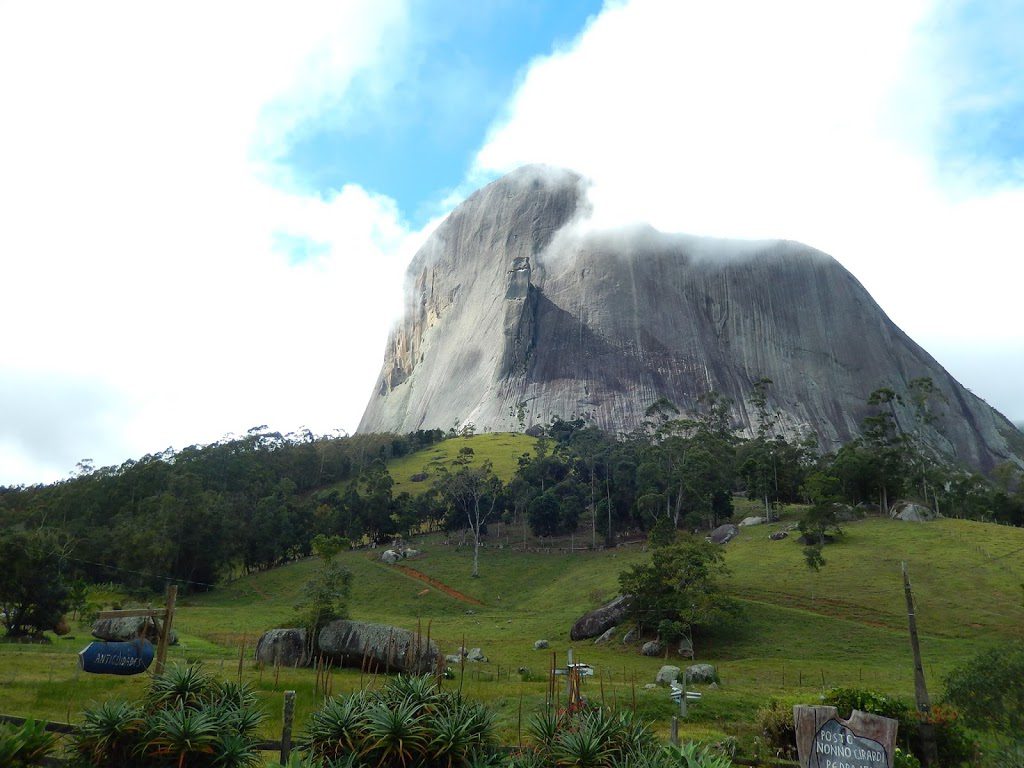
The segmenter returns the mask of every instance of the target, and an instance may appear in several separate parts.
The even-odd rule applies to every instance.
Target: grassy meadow
[[[953,519],[917,524],[874,518],[844,525],[845,535],[823,550],[827,564],[817,573],[808,570],[795,538],[770,542],[768,534],[792,522],[799,510],[791,509],[779,523],[747,528],[725,548],[729,572],[722,585],[744,605],[745,619],[696,643],[696,660],[716,665],[722,685],[703,689],[704,699],[691,705],[681,735],[710,741],[734,735],[749,754],[755,737],[754,712],[773,697],[788,703],[815,703],[822,690],[837,685],[865,687],[910,698],[914,691],[900,563],[906,561],[914,589],[926,674],[933,697],[941,696],[943,675],[977,652],[1004,639],[1024,637],[1024,530]],[[543,551],[518,528],[492,527],[491,542],[481,553],[480,578],[470,579],[472,548],[438,534],[414,542],[424,555],[405,564],[482,603],[463,602],[375,559],[380,550],[357,550],[340,555],[353,574],[351,617],[429,631],[446,654],[461,646],[482,648],[490,661],[455,669],[455,679],[444,682],[496,707],[502,740],[515,744],[526,716],[543,704],[552,658],[563,666],[568,648],[598,672],[584,686],[587,697],[639,709],[665,737],[674,708],[665,689],[644,689],[664,662],[685,666],[687,660],[644,658],[636,645],[569,643],[568,631],[576,617],[616,595],[618,572],[648,557],[641,543],[604,551],[579,548],[590,541],[590,518],[584,518],[571,552],[566,539]],[[212,592],[181,598],[175,624],[182,640],[168,655],[172,663],[200,661],[225,675],[253,682],[265,701],[269,717],[263,731],[269,739],[279,735],[283,690],[297,690],[297,722],[301,723],[318,704],[312,669],[259,670],[251,658],[255,640],[267,628],[287,626],[316,563],[309,560],[239,579]],[[146,675],[124,678],[81,674],[74,655],[89,641],[85,625],[47,646],[0,645],[0,713],[74,721],[85,704],[113,696],[135,696],[146,685]],[[500,474],[513,471],[516,456],[529,449],[529,438],[485,435],[448,441],[393,463],[397,491],[433,459],[450,461],[465,444],[473,447],[475,460],[491,458]],[[380,683],[354,670],[338,670],[330,678],[334,693]],[[738,499],[736,520],[756,507]],[[549,640],[549,651],[533,650],[537,639]]]

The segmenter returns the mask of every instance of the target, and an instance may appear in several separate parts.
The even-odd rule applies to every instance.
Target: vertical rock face
[[[884,385],[903,392],[913,378],[930,377],[936,386],[938,418],[928,437],[938,450],[981,470],[1024,453],[1024,436],[1003,417],[965,389],[888,319],[856,279],[832,258],[807,246],[787,241],[728,241],[664,234],[648,228],[586,233],[573,220],[586,211],[585,184],[572,172],[531,165],[478,191],[457,208],[428,240],[409,267],[406,315],[389,339],[381,374],[358,431],[412,431],[473,422],[478,429],[512,430],[558,417],[584,416],[607,430],[629,430],[643,423],[645,408],[663,396],[687,413],[697,410],[700,396],[712,389],[732,398],[734,426],[748,432],[757,426],[750,400],[754,381],[770,377],[769,406],[781,414],[780,427],[789,437],[813,434],[829,450],[857,435],[869,393]],[[914,417],[908,405],[897,417],[909,428]]]

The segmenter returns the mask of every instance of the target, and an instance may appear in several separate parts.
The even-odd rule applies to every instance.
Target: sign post
[[[794,720],[800,768],[893,768],[895,742],[898,722],[893,719],[854,710],[849,720],[840,720],[836,707],[796,705],[794,709]]]
[[[79,663],[86,672],[104,674],[135,674],[143,672],[149,667],[154,658],[153,645],[140,634],[140,638],[127,642],[93,642],[79,653]],[[159,622],[158,643],[155,654],[156,661],[155,674],[161,674],[164,669],[177,596],[177,585],[169,585],[164,609],[134,609],[103,611],[98,614],[98,619],[131,618],[150,618]]]

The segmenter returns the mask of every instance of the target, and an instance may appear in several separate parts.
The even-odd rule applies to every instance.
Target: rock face
[[[318,649],[346,666],[361,667],[365,662],[372,670],[424,674],[436,669],[439,652],[437,646],[431,641],[428,646],[426,638],[404,629],[385,625],[347,620],[337,620],[325,625],[318,637]]]
[[[733,399],[732,425],[749,435],[757,419],[750,398],[755,380],[769,376],[768,407],[781,414],[780,429],[789,439],[812,435],[829,451],[858,435],[869,393],[883,385],[903,393],[913,378],[931,377],[937,391],[936,421],[923,436],[936,451],[984,471],[1003,460],[1022,462],[1024,435],[1006,419],[955,381],[934,359],[893,324],[856,279],[830,256],[795,242],[719,240],[664,234],[647,227],[597,232],[578,224],[587,210],[585,182],[572,172],[530,165],[475,192],[446,219],[428,239],[408,268],[405,317],[390,335],[381,372],[359,427],[360,432],[400,432],[474,422],[478,430],[518,430],[546,423],[554,416],[584,416],[607,430],[628,430],[642,424],[646,407],[665,396],[688,415],[698,412],[700,396],[712,389]],[[894,412],[902,427],[913,430],[913,407],[909,401]]]
[[[267,666],[281,666],[288,667],[305,666],[309,660],[307,656],[306,639],[306,631],[301,628],[281,628],[268,630],[258,640],[255,651],[255,660]]]
[[[631,604],[631,596],[619,596],[607,604],[586,614],[576,621],[570,631],[570,640],[581,640],[599,636],[624,620]]]

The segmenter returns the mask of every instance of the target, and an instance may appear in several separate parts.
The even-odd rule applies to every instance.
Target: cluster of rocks
[[[489,660],[483,652],[481,648],[475,648],[467,649],[463,646],[457,653],[445,655],[445,661],[449,664],[460,664],[464,661],[475,663],[487,663]]]
[[[715,666],[708,664],[695,664],[687,667],[684,674],[679,666],[665,665],[661,667],[655,678],[655,684],[668,686],[680,680],[681,675],[686,683],[707,684],[717,684],[719,679]]]
[[[435,670],[440,655],[437,645],[417,633],[394,626],[347,620],[335,620],[322,627],[313,643],[307,636],[306,630],[301,628],[281,628],[268,630],[260,637],[255,650],[255,661],[265,664],[296,667],[310,665],[314,659],[324,656],[340,666],[365,668],[377,672],[424,674]]]
[[[380,555],[380,560],[389,564],[393,564],[401,560],[406,559],[414,558],[420,555],[421,551],[410,548],[402,548],[398,549],[387,549]]]

